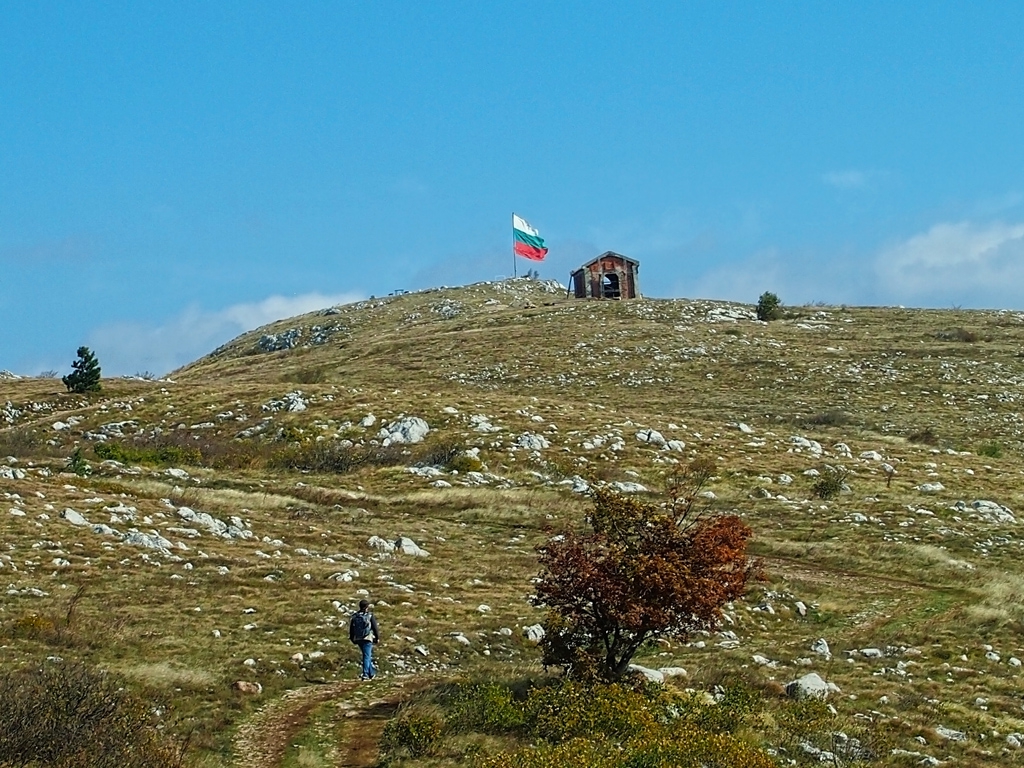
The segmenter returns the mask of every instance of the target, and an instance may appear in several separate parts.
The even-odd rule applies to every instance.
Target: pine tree
[[[100,390],[101,369],[95,354],[87,347],[83,346],[77,349],[77,358],[72,364],[73,372],[61,378],[68,391],[78,393],[95,392]]]

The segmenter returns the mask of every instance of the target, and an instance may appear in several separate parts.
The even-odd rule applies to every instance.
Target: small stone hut
[[[640,297],[638,276],[639,262],[621,254],[609,251],[602,254],[570,274],[570,291],[574,292],[575,298],[614,299],[632,299]]]

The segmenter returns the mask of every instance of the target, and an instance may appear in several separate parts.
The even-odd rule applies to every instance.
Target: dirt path
[[[334,744],[332,750],[339,768],[367,768],[376,762],[379,736],[396,705],[377,696],[372,701],[360,696],[357,702],[349,698],[361,685],[351,680],[324,685],[308,686],[287,692],[280,698],[266,705],[240,726],[234,741],[235,768],[279,768],[294,737],[307,726],[311,714],[320,706],[333,700],[337,705],[339,718],[344,725],[344,743]]]

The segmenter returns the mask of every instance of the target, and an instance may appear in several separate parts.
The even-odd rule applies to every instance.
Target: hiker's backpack
[[[350,640],[354,643],[358,643],[372,638],[372,627],[369,613],[365,613],[361,611],[353,614],[350,623]]]

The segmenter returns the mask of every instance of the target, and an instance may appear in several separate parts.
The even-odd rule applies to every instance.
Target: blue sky
[[[0,368],[23,374],[68,369],[79,344],[93,346],[107,374],[167,373],[250,327],[329,304],[404,289],[470,283],[512,273],[510,214],[516,211],[538,228],[552,250],[540,274],[565,282],[570,270],[603,250],[618,250],[641,261],[641,289],[653,297],[710,297],[754,302],[764,289],[787,302],[1024,308],[1024,3],[483,3],[479,2],[269,3],[94,3],[0,3]]]

